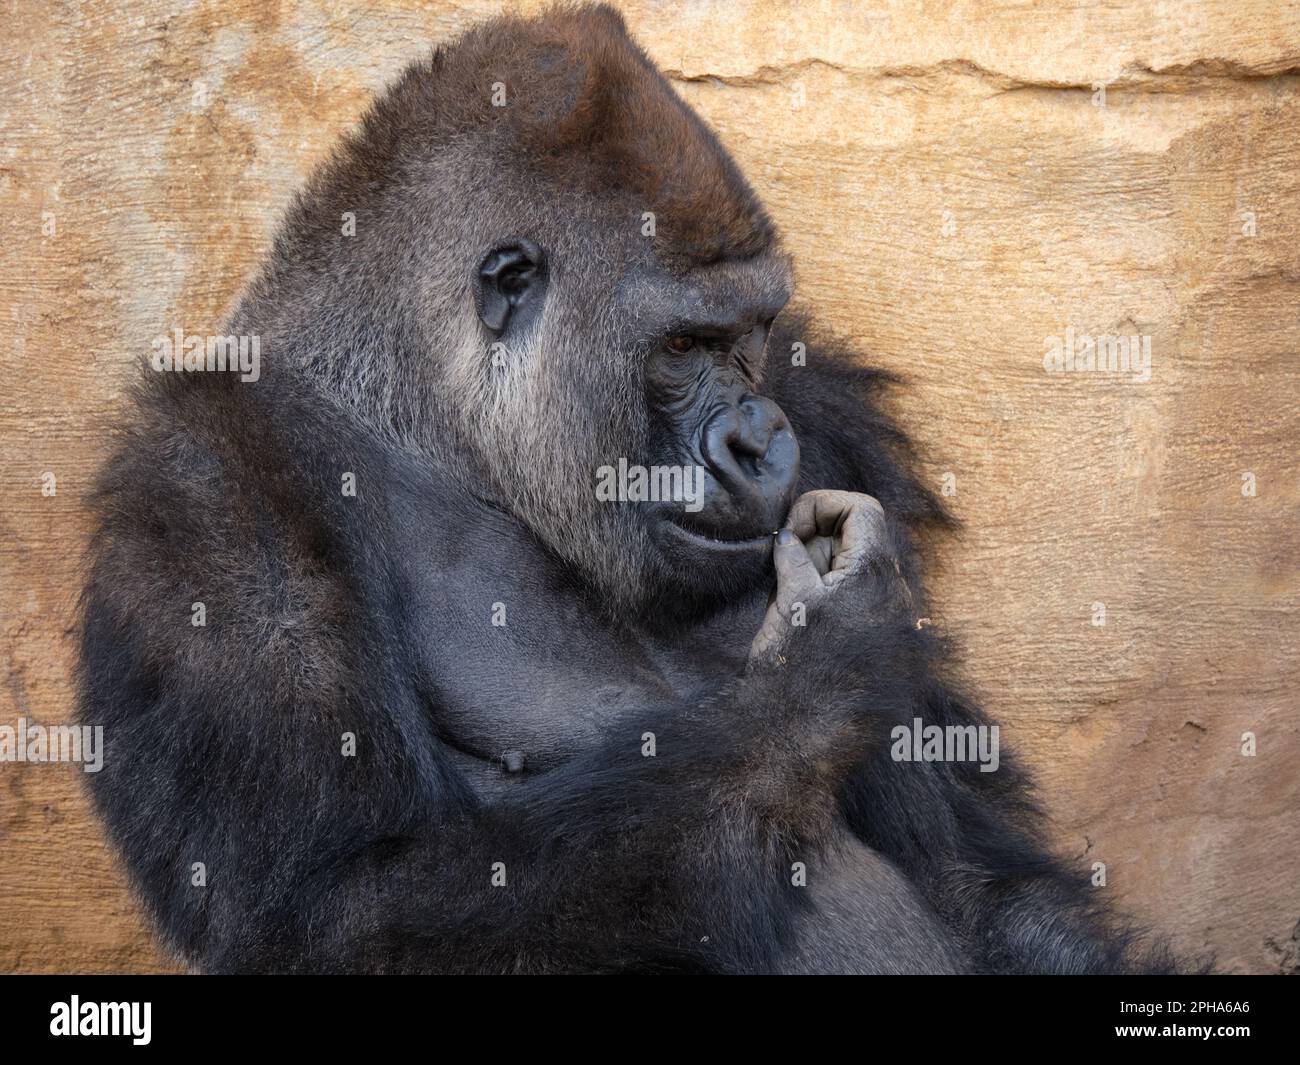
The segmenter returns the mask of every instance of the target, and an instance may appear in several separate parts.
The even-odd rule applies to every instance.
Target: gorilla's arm
[[[316,933],[303,962],[310,969],[533,971],[681,970],[767,972],[777,963],[802,893],[789,885],[790,862],[810,854],[832,819],[828,793],[814,766],[825,750],[774,745],[769,730],[783,716],[801,712],[787,686],[766,680],[742,683],[688,718],[674,712],[651,724],[659,752],[643,757],[639,733],[629,733],[552,771],[530,778],[492,802],[440,810],[431,824],[396,839],[378,841],[342,864],[307,921]]]
[[[865,844],[894,861],[959,938],[977,971],[1026,973],[1086,973],[1167,970],[1174,964],[1161,948],[1140,944],[1138,936],[1118,924],[1095,895],[1082,869],[1067,869],[1044,842],[1043,818],[1030,797],[1029,784],[1003,746],[998,771],[985,774],[972,762],[894,762],[886,750],[874,749],[845,788],[844,809],[849,824]],[[931,680],[917,689],[914,716],[939,727],[988,724],[982,713],[937,682]]]
[[[857,837],[898,865],[958,936],[974,965],[985,970],[1021,972],[1095,972],[1170,968],[1173,963],[1161,947],[1140,946],[1136,935],[1116,924],[1081,870],[1067,870],[1046,844],[1042,816],[1032,798],[1032,784],[1003,746],[998,771],[984,774],[974,762],[894,762],[887,742],[873,744],[843,790],[843,810]],[[862,367],[861,358],[835,341],[817,340],[803,369],[776,365],[774,387],[803,444],[807,489],[829,484],[879,497],[888,516],[887,543],[918,609],[923,609],[921,566],[909,533],[929,525],[952,525],[935,498],[916,478],[908,440],[881,409],[878,393],[892,378]],[[981,710],[942,681],[943,645],[935,640],[923,643],[928,661],[914,670],[915,686],[889,705],[876,705],[883,733],[920,717],[925,725],[986,726],[991,724]],[[863,643],[838,649],[843,658],[862,653],[867,661],[891,663],[891,649],[880,646],[867,631]],[[816,334],[806,320],[794,315],[774,342],[780,350]]]

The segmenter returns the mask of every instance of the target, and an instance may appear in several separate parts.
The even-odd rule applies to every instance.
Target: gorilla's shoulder
[[[349,448],[345,434],[332,434],[323,414],[272,418],[261,408],[256,389],[227,373],[152,374],[133,392],[133,410],[120,422],[114,448],[86,499],[96,523],[89,551],[93,574],[88,591],[116,613],[118,622],[174,626],[178,617],[184,622],[196,602],[204,604],[208,632],[228,632],[233,643],[263,644],[266,632],[291,631],[304,613],[315,614],[334,595],[346,509],[340,486],[343,472],[368,470],[366,453]]]
[[[806,312],[785,313],[778,320],[769,343],[769,392],[789,417],[801,449],[801,490],[836,488],[871,494],[889,511],[911,526],[930,524],[949,526],[954,523],[935,494],[922,483],[916,472],[917,457],[910,439],[883,407],[884,392],[902,383],[895,374],[870,366],[865,356],[849,342],[818,326]]]

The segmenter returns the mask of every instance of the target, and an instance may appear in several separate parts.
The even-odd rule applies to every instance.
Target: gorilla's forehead
[[[731,158],[706,125],[684,103],[629,36],[618,13],[604,7],[562,8],[535,19],[502,18],[475,28],[455,42],[438,50],[430,62],[415,65],[377,106],[371,132],[385,130],[384,115],[424,114],[423,140],[485,134],[497,145],[494,153],[558,189],[579,190],[605,204],[622,202],[639,228],[647,213],[654,216],[652,240],[656,259],[680,267],[759,255],[775,245],[776,233],[764,209]]]

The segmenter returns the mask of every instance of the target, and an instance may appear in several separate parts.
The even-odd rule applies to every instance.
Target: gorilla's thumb
[[[794,602],[806,601],[823,590],[821,576],[804,543],[787,527],[778,531],[773,551],[774,563],[777,576],[777,606],[786,614]]]

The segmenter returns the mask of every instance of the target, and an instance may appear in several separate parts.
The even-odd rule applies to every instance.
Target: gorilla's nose
[[[798,474],[799,452],[794,434],[782,409],[769,399],[748,394],[718,414],[705,426],[700,449],[710,477],[706,478],[703,508],[696,521],[720,538],[739,539],[755,537],[774,531],[784,518],[794,498]]]

